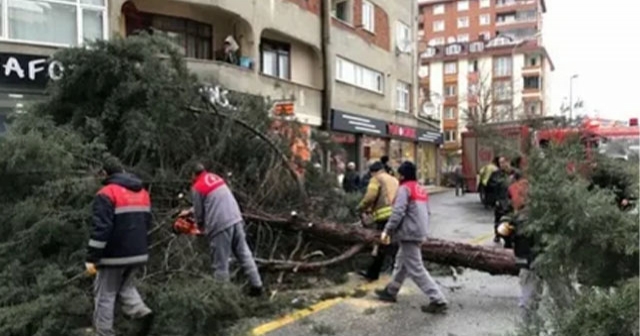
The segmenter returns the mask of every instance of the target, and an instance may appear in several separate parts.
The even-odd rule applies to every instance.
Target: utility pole
[[[330,131],[331,127],[332,90],[333,80],[332,61],[332,56],[330,39],[331,31],[331,0],[322,0],[321,17],[321,42],[322,48],[323,74],[324,86],[322,104],[322,124],[321,129],[325,131]]]
[[[578,74],[574,74],[570,79],[570,90],[569,105],[569,109],[570,113],[569,116],[569,120],[570,122],[573,118],[573,80],[577,78],[578,78]]]

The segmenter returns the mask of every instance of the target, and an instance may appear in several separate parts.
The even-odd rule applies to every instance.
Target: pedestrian
[[[350,193],[354,193],[359,191],[360,187],[360,178],[356,170],[356,166],[354,162],[349,162],[347,165],[346,172],[342,182],[342,186],[345,192]]]
[[[250,282],[249,296],[262,296],[263,284],[251,252],[247,243],[244,228],[244,223],[238,203],[224,179],[213,173],[208,172],[203,164],[197,162],[193,171],[192,199],[193,205],[192,209],[185,211],[181,215],[193,214],[199,227],[203,228],[209,242],[214,277],[221,281],[229,281],[229,258],[232,253],[240,263]]]
[[[385,155],[380,158],[380,161],[384,166],[385,171],[390,175],[393,176],[395,175],[393,169],[390,167],[389,162],[389,157]]]
[[[416,166],[410,162],[405,162],[399,167],[398,172],[401,183],[393,207],[392,213],[380,237],[383,242],[388,242],[392,239],[399,243],[399,250],[397,254],[393,279],[385,288],[374,291],[380,300],[391,302],[396,302],[398,293],[406,278],[411,278],[422,291],[429,297],[430,304],[422,307],[423,312],[434,313],[441,313],[447,310],[448,304],[443,294],[425,267],[422,259],[421,246],[427,236],[430,215],[428,194],[425,189],[418,184],[416,176]]]
[[[103,186],[98,192],[93,201],[93,222],[85,265],[87,274],[96,276],[94,283],[94,306],[93,325],[98,336],[115,336],[113,327],[116,302],[116,297],[120,301],[124,314],[143,323],[139,335],[145,335],[149,332],[153,317],[152,312],[143,301],[135,286],[135,274],[148,260],[148,234],[152,222],[150,196],[143,186],[141,180],[132,174],[126,173],[117,159],[110,159],[105,161],[99,174],[103,179]]]
[[[464,188],[464,177],[461,164],[457,164],[455,167],[454,171],[455,187],[455,191],[456,197],[460,196],[464,196],[465,191]]]
[[[385,171],[384,166],[381,162],[375,162],[370,167],[371,178],[365,194],[357,209],[359,213],[367,212],[371,212],[373,216],[377,230],[383,230],[391,214],[393,201],[395,197],[398,187],[398,180],[390,175]],[[375,255],[372,263],[366,271],[360,271],[359,274],[370,281],[374,281],[378,279],[386,258],[393,260],[394,251],[394,246],[384,246],[379,249]]]
[[[488,186],[492,192],[495,203],[494,204],[494,240],[495,244],[500,242],[501,237],[497,230],[500,223],[500,218],[508,213],[509,205],[510,201],[509,200],[508,188],[510,184],[512,171],[509,160],[505,156],[500,156],[498,161],[499,165],[499,169],[492,173],[489,179]],[[507,244],[504,246],[510,248],[509,242],[504,242]]]
[[[492,207],[494,204],[493,194],[488,186],[488,182],[490,177],[492,173],[498,170],[499,158],[496,157],[489,163],[487,165],[483,166],[479,173],[479,185],[478,189],[481,194],[481,198],[486,209],[487,208]]]

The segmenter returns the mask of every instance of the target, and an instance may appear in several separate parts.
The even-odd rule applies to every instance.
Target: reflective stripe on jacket
[[[397,179],[385,172],[381,172],[374,177],[372,177],[367,188],[367,190],[358,208],[361,210],[370,210],[372,213],[375,221],[381,221],[386,220],[391,216],[392,210],[392,204],[397,192],[399,184]]]
[[[96,194],[93,205],[93,225],[88,246],[87,261],[103,266],[119,266],[141,264],[147,263],[148,257],[148,238],[147,233],[151,226],[151,204],[149,194],[143,189],[141,181],[133,175],[121,173],[112,175],[104,181],[105,186]]]

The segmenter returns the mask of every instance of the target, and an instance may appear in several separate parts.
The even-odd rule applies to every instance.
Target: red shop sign
[[[417,137],[417,132],[415,128],[393,124],[388,124],[388,133],[393,136],[403,137],[407,138],[416,139]]]

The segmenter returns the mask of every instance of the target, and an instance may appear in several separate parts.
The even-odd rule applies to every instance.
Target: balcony
[[[321,115],[321,103],[322,101],[321,90],[316,88],[273,77],[260,74],[253,70],[239,67],[223,62],[198,60],[192,59],[187,61],[189,69],[205,80],[209,78],[215,78],[226,89],[268,97],[272,100],[287,101],[292,101],[294,104],[294,113],[297,119],[302,123],[314,125],[320,125]]]
[[[294,106],[294,114],[300,122],[315,125],[320,125],[321,105],[321,90],[323,86],[322,67],[319,49],[294,37],[276,30],[264,29],[258,32],[249,22],[236,13],[213,6],[198,5],[185,2],[150,0],[132,0],[122,6],[123,30],[128,35],[141,31],[147,31],[167,37],[184,55],[189,69],[205,82],[219,83],[225,89],[269,97],[273,100],[292,102]]]
[[[536,0],[497,0],[496,3],[496,13],[503,13],[512,11],[516,9],[520,10],[521,9],[537,9],[537,4]]]

